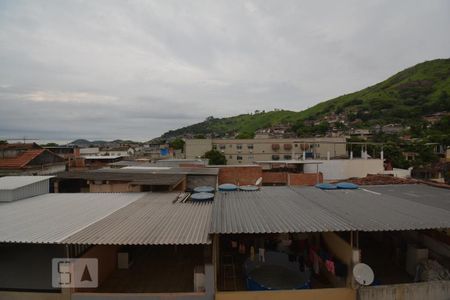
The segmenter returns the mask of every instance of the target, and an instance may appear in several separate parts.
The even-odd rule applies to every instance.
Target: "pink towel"
[[[334,262],[330,260],[326,260],[325,265],[327,270],[334,275],[335,275],[335,267]]]

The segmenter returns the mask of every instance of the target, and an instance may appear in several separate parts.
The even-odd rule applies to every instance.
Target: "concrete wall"
[[[421,300],[427,299],[438,300],[446,300],[450,299],[450,281],[436,281],[432,282],[426,282],[402,284],[377,286],[360,288],[358,291],[358,300]]]
[[[345,179],[353,177],[365,177],[369,174],[378,174],[384,170],[383,161],[380,159],[334,159],[332,160],[322,160],[323,164],[319,164],[319,170],[323,175],[325,180]],[[304,168],[305,173],[316,173],[316,166],[306,164]]]
[[[224,166],[219,168],[219,176],[218,180],[219,184],[228,183],[243,185],[254,185],[258,179],[258,178],[262,177],[262,170],[261,166],[257,165],[247,166],[240,166]]]
[[[166,299],[177,300],[211,300],[215,298],[213,296],[209,296],[205,293],[163,293],[159,294],[155,293],[73,293],[71,299],[74,300],[162,300]]]
[[[9,289],[46,290],[53,290],[52,285],[52,259],[65,257],[64,246],[60,245],[21,244],[0,244],[0,288]]]
[[[32,292],[18,292],[0,291],[0,300],[24,300],[22,299],[31,300],[61,300],[70,299],[70,297],[64,297],[63,294],[59,293],[44,293],[38,292],[40,293]]]
[[[356,293],[354,290],[347,288],[331,288],[327,289],[319,289],[297,290],[275,291],[256,291],[228,292],[220,292],[216,293],[215,300],[290,300],[294,299],[309,300],[356,300]]]
[[[209,186],[216,187],[218,178],[216,175],[187,175],[187,189],[192,190],[196,187],[203,186]]]
[[[108,193],[115,192],[113,193],[124,192],[140,192],[141,190],[140,186],[132,186],[127,182],[112,182],[101,184],[95,184],[94,182],[90,182],[89,187],[90,187],[89,192],[94,193]]]
[[[117,253],[120,248],[119,246],[100,245],[102,246],[95,246],[88,250],[81,258],[98,258],[98,280],[100,286],[103,281],[107,279],[110,275],[117,267]]]
[[[212,148],[212,140],[210,139],[186,139],[185,142],[184,151],[186,160],[187,159],[193,159],[202,157],[205,153],[206,152],[211,150]]]

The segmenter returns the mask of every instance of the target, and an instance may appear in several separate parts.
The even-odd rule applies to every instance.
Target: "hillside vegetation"
[[[339,126],[358,128],[369,128],[374,125],[380,125],[394,123],[401,124],[405,126],[416,126],[423,116],[444,111],[450,111],[450,59],[438,59],[418,64],[402,71],[382,82],[357,92],[341,96],[318,104],[303,111],[297,112],[280,110],[267,112],[256,112],[252,114],[245,114],[227,118],[219,118],[209,117],[203,122],[167,132],[161,138],[168,139],[189,135],[197,136],[209,134],[220,137],[224,136],[251,137],[256,130],[266,128],[280,124],[289,124],[293,132],[302,135],[311,135],[324,134],[329,128],[327,124],[317,124],[326,121],[327,116],[338,116],[341,121]],[[315,121],[316,127],[309,123],[305,126],[307,120]]]

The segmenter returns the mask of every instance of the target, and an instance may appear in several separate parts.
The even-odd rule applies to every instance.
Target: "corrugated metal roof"
[[[147,182],[147,184],[156,185],[163,185],[174,186],[184,180],[186,176],[182,174],[157,174],[146,172],[128,172],[122,171],[115,169],[111,169],[111,171],[102,171],[98,170],[92,171],[81,171],[65,172],[57,174],[58,178],[72,178],[90,180],[96,181],[97,180],[101,181],[105,180],[118,181],[124,181],[129,182],[134,181]]]
[[[450,211],[450,190],[446,189],[429,186],[425,184],[402,184],[400,185],[382,185],[366,186],[365,189],[380,193],[389,195],[412,201],[421,203],[427,205],[432,206]]]
[[[383,193],[377,193],[364,188],[356,190],[332,190],[328,191],[312,188],[293,188],[300,196],[308,198],[321,207],[335,214],[335,216],[345,219],[347,223],[356,230],[363,231],[415,230],[423,229],[450,228],[450,211]]]
[[[212,203],[194,203],[190,202],[182,203],[177,202],[173,203],[178,197],[178,193],[151,193],[146,196],[131,204],[115,212],[96,223],[89,226],[64,240],[64,243],[81,244],[104,244],[127,245],[157,245],[180,244],[207,244],[211,241],[208,236],[211,219]]]
[[[54,177],[55,176],[5,176],[0,178],[0,190],[12,190],[29,185],[35,183],[47,180]]]
[[[138,172],[144,173],[148,172],[157,174],[176,174],[197,175],[218,175],[219,172],[219,168],[193,167],[165,167],[165,169],[155,169],[153,166],[149,167],[140,167],[131,166],[117,169],[124,172],[133,172],[140,173]],[[103,172],[108,172],[108,169],[96,170]]]
[[[450,228],[450,211],[437,207],[382,193],[377,193],[366,189],[352,190],[340,190],[326,191],[311,187],[292,188],[288,187],[263,187],[259,192],[239,192],[217,193],[214,203],[211,233],[269,233],[356,230],[362,231],[409,230],[439,228]],[[446,191],[449,199],[450,191]]]
[[[94,223],[107,216],[113,212],[143,197],[143,193],[78,193],[74,194],[47,194],[7,203],[0,203],[0,242],[39,243],[59,243],[69,236],[89,225]]]
[[[344,219],[327,210],[322,208],[309,199],[299,195],[293,190],[287,187],[264,187],[260,191],[246,192],[220,192],[216,194],[213,206],[213,217],[211,229],[211,233],[270,233],[305,232],[337,231],[354,230]]]

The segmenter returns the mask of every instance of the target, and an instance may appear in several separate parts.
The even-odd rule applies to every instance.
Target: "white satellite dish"
[[[358,283],[362,285],[367,286],[373,283],[374,279],[374,273],[372,269],[366,264],[362,263],[359,263],[354,266],[353,270],[353,274],[355,279]]]

